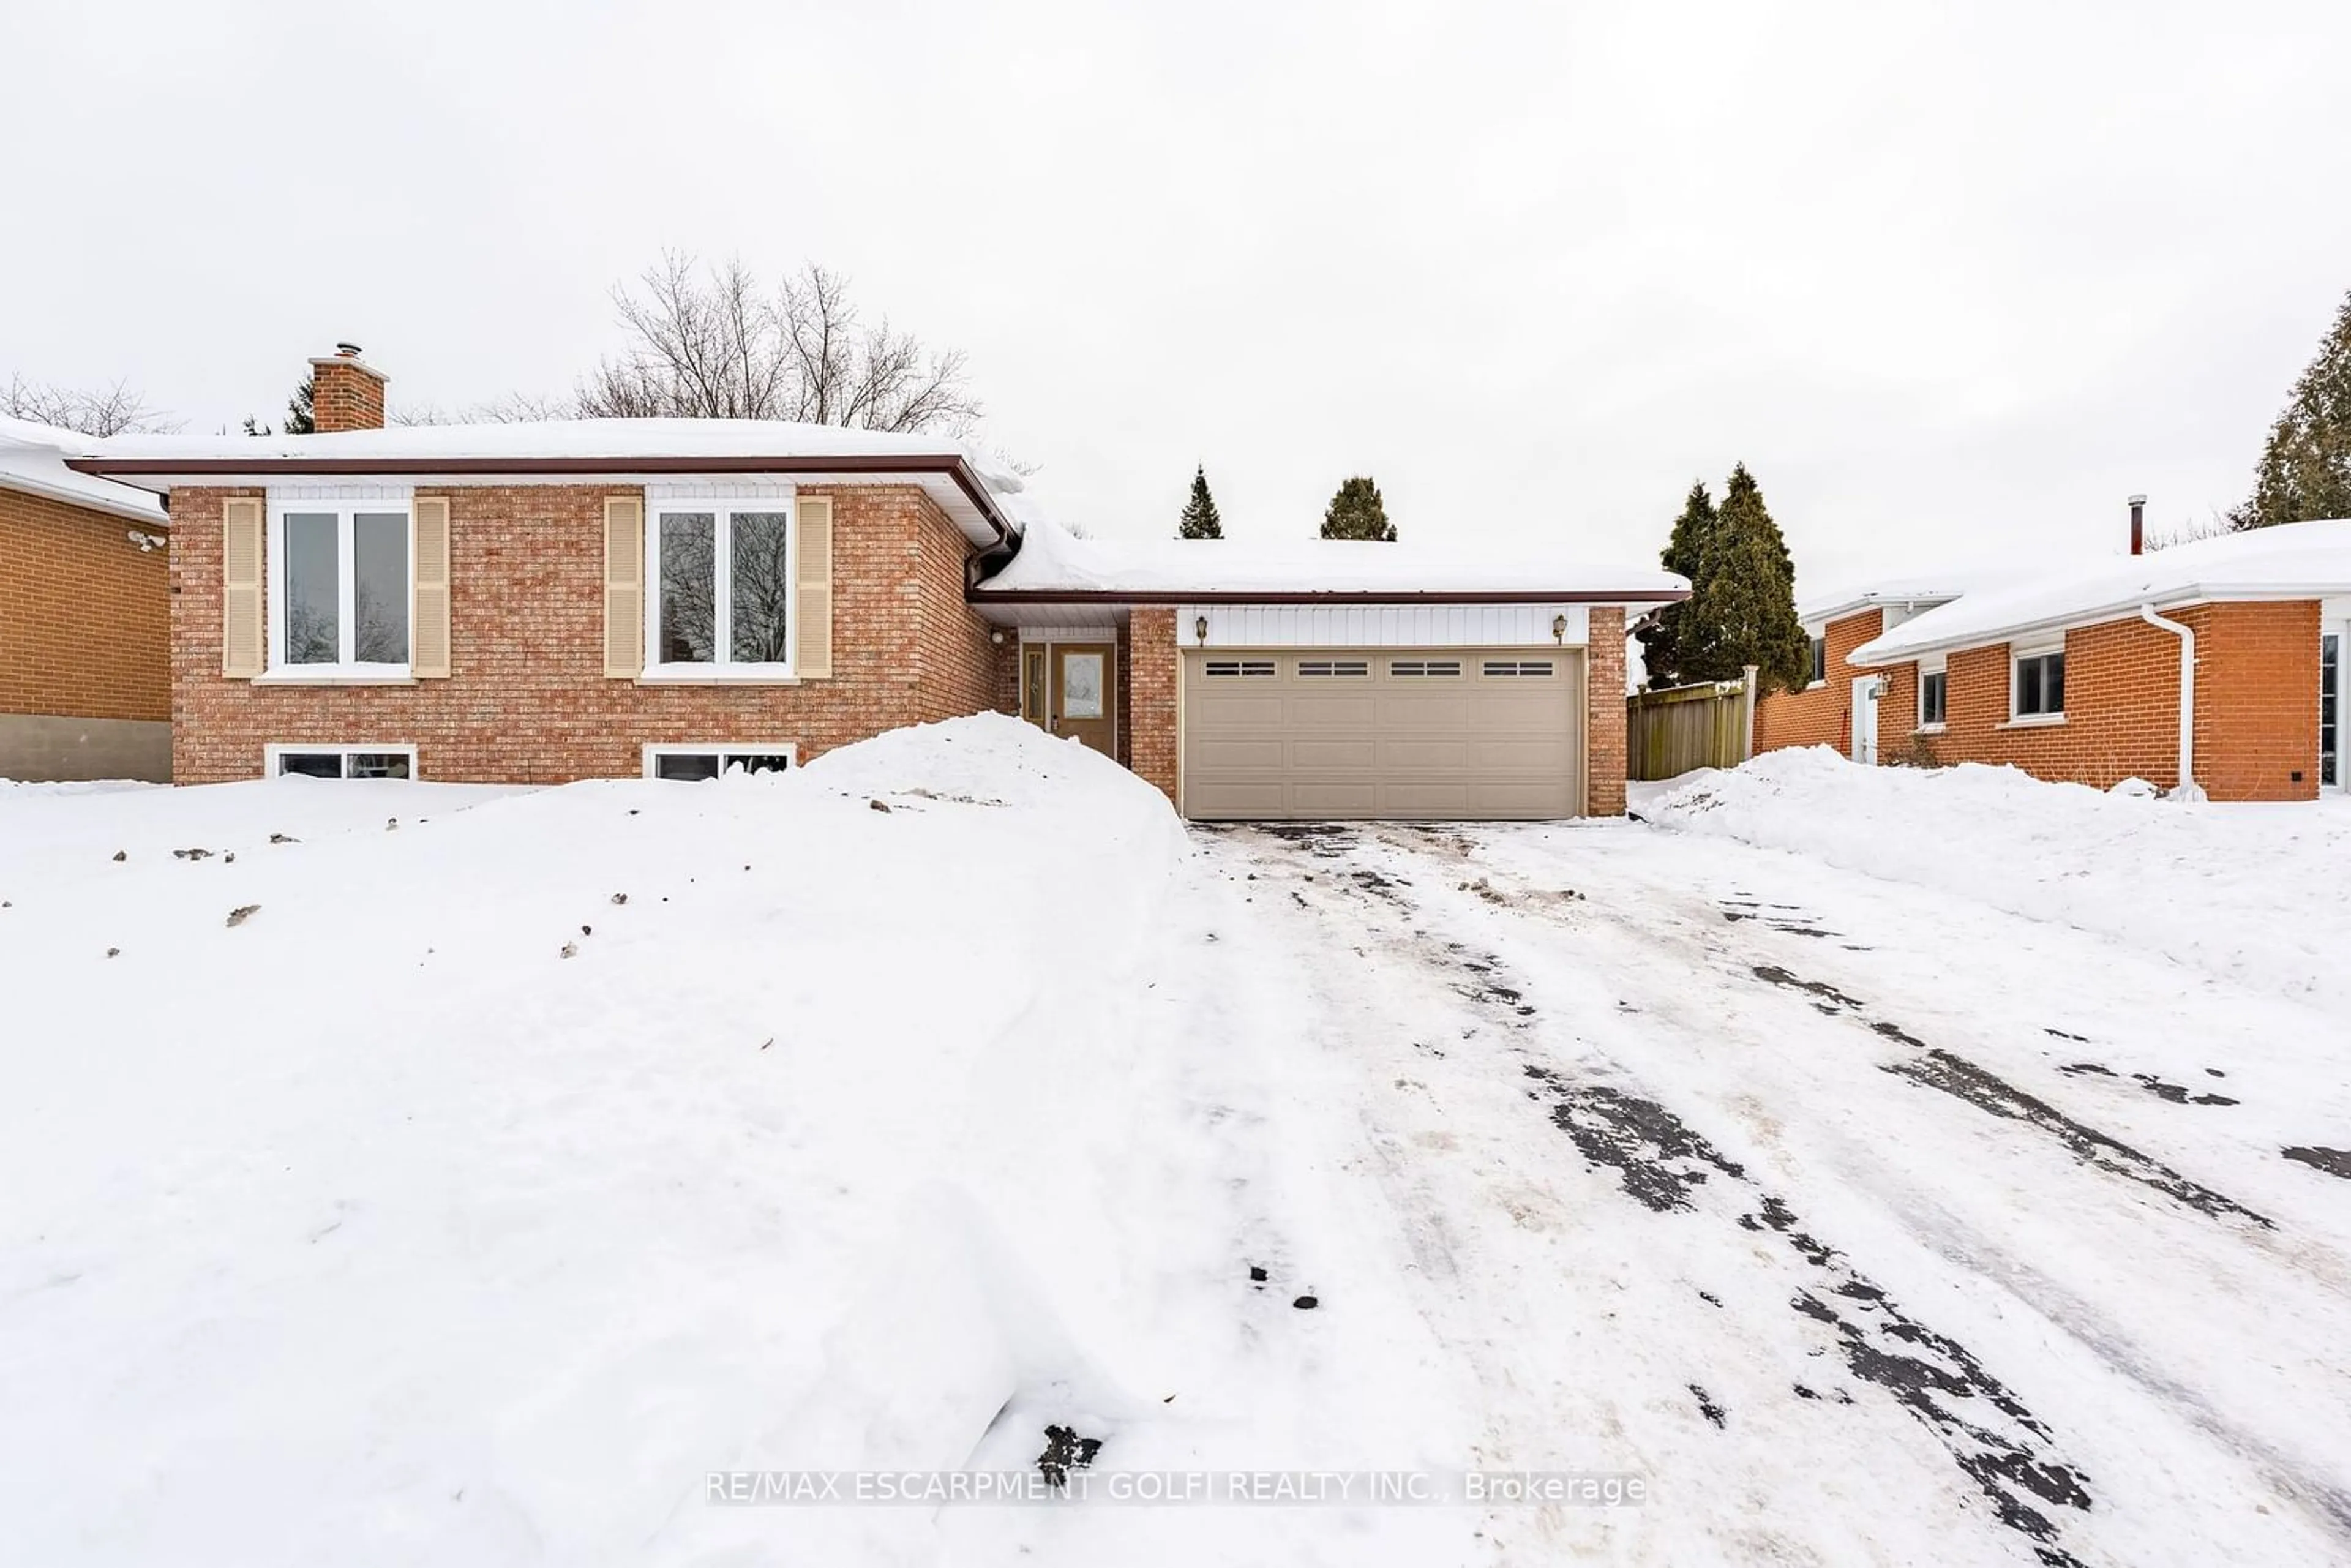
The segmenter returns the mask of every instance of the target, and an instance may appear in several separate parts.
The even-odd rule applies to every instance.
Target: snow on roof
[[[1688,591],[1686,579],[1656,567],[1611,566],[1545,550],[1437,550],[1413,544],[1314,539],[1270,543],[1217,540],[1114,541],[1081,538],[1040,517],[1032,521],[1019,553],[1000,573],[978,586],[978,596],[1066,594],[1074,598],[1188,594],[1213,596],[1311,593],[1426,595],[1505,593],[1659,603],[1677,600]]]
[[[167,521],[161,499],[147,491],[75,471],[65,465],[67,456],[88,455],[104,444],[99,439],[71,430],[0,416],[0,486],[158,526]]]
[[[546,459],[630,461],[645,459],[884,457],[960,458],[994,493],[1018,493],[1023,481],[1001,461],[951,437],[769,420],[646,418],[498,422],[467,424],[418,425],[310,434],[125,435],[102,443],[95,455],[104,459],[151,463],[172,459],[209,465],[243,459],[276,460],[507,462]]]
[[[1895,578],[1834,580],[1830,588],[1802,596],[1796,606],[1799,621],[1809,623],[1831,621],[1873,608],[1893,605],[1927,606],[1945,603],[1970,592],[2007,586],[2020,575],[2013,568],[1974,566],[1944,568]]]
[[[1899,663],[1927,653],[2004,641],[2021,632],[2104,621],[2135,613],[2142,604],[2158,608],[2212,600],[2265,600],[2322,597],[2351,592],[2351,519],[2294,524],[2221,536],[2138,556],[2109,558],[1964,594],[1855,649],[1849,658],[1857,664]]]

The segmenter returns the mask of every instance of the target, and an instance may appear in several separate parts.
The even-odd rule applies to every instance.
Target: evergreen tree
[[[1188,499],[1180,516],[1178,537],[1186,539],[1219,539],[1223,538],[1218,513],[1201,467],[1196,467]]]
[[[1758,485],[1742,463],[1735,467],[1718,511],[1709,546],[1700,551],[1699,568],[1677,647],[1678,677],[1687,682],[1739,678],[1744,664],[1755,664],[1765,688],[1802,689],[1811,673],[1809,642],[1795,613],[1793,562],[1782,532],[1768,512]]]
[[[1707,486],[1701,481],[1694,483],[1660,559],[1665,568],[1696,582],[1701,578],[1704,555],[1711,547],[1718,517]],[[1688,604],[1665,606],[1636,632],[1652,690],[1683,683],[1684,644],[1687,637]]]
[[[2351,297],[2347,295],[2316,355],[2294,384],[2287,405],[2272,427],[2258,465],[2252,496],[2230,514],[2231,526],[2243,529],[2313,519],[2351,517]]]
[[[315,433],[314,402],[315,388],[313,379],[306,377],[294,392],[287,404],[287,416],[282,431],[288,434],[307,434]]]
[[[287,403],[287,416],[282,431],[289,434],[307,434],[315,433],[314,404],[314,380],[307,377],[298,387]],[[243,426],[244,434],[250,436],[267,436],[275,434],[270,427],[259,423],[254,416],[246,416]]]
[[[1326,539],[1350,539],[1395,542],[1398,534],[1385,515],[1383,498],[1374,481],[1368,477],[1350,477],[1343,483],[1328,506],[1320,536]]]

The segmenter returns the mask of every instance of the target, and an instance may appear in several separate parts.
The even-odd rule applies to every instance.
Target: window
[[[1389,662],[1388,672],[1391,677],[1424,677],[1459,676],[1463,671],[1458,660],[1406,660]]]
[[[725,773],[752,774],[787,771],[792,765],[796,751],[789,743],[744,743],[734,745],[650,745],[644,747],[644,775],[647,779],[674,781],[698,781],[714,779]]]
[[[1814,636],[1810,639],[1809,649],[1809,668],[1808,682],[1813,685],[1825,684],[1827,673],[1824,636]]]
[[[416,748],[413,746],[320,747],[292,745],[271,745],[266,751],[266,775],[272,778],[304,777],[338,779],[412,779],[416,777]]]
[[[2337,633],[2328,633],[2322,636],[2321,657],[2321,701],[2319,779],[2323,786],[2338,786],[2346,782],[2341,758],[2342,694],[2344,689],[2342,672],[2343,637]]]
[[[2016,718],[2054,717],[2063,716],[2064,704],[2064,653],[2061,650],[2016,656],[2012,684],[2012,716]]]
[[[1921,672],[1919,679],[1919,728],[1940,727],[1945,724],[1947,699],[1947,670]]]
[[[272,508],[271,666],[294,671],[404,675],[411,658],[411,521],[408,501],[404,500],[290,501]]]
[[[1275,662],[1269,660],[1213,660],[1205,664],[1206,675],[1217,678],[1273,676],[1276,673]]]
[[[1548,677],[1554,672],[1552,661],[1487,661],[1482,664],[1482,674],[1490,677]]]
[[[1368,661],[1355,660],[1301,660],[1298,665],[1298,674],[1302,677],[1367,677],[1369,674]]]
[[[647,536],[650,556],[648,578],[656,587],[648,621],[649,666],[753,669],[769,674],[788,673],[792,658],[789,614],[795,582],[789,498],[737,502],[656,502]]]

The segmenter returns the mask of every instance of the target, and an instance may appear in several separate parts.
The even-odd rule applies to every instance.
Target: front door
[[[1881,677],[1872,675],[1857,679],[1853,683],[1852,731],[1852,760],[1865,765],[1875,765],[1877,760],[1878,722],[1878,703]]]
[[[1048,729],[1059,735],[1074,737],[1105,756],[1116,760],[1115,644],[1056,643],[1051,646]]]

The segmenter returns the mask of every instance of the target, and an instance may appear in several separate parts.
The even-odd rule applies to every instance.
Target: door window
[[[1071,653],[1062,655],[1062,717],[1069,719],[1098,719],[1104,715],[1104,658],[1100,653]]]

